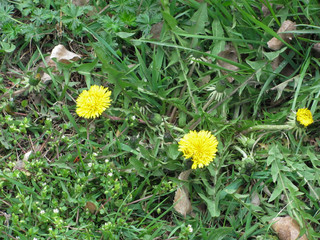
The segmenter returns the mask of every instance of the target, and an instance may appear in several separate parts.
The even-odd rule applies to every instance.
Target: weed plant
[[[320,6],[318,1],[264,1],[242,0],[238,1],[124,0],[115,1],[15,0],[0,2],[0,109],[0,234],[2,239],[233,239],[278,239],[270,223],[273,218],[288,215],[295,219],[308,239],[319,239],[320,166],[319,105],[320,88],[319,53]],[[216,158],[208,166],[192,170],[188,179],[178,179],[179,174],[192,168],[192,159],[185,159],[179,149],[179,140],[192,129],[210,131],[219,141]],[[111,91],[111,106],[97,118],[87,119],[78,116],[76,112],[78,95],[94,85],[104,86]],[[44,60],[58,43],[81,56],[81,60],[62,63],[55,60],[54,67]],[[277,31],[286,19],[295,23],[297,29],[289,31],[293,37],[278,50],[271,50],[267,43],[273,37],[281,40]],[[175,211],[174,194],[182,186],[188,191],[193,210],[184,216]],[[305,127],[296,120],[296,112],[304,107],[311,111],[314,123]],[[49,80],[42,79],[44,73],[50,76]]]

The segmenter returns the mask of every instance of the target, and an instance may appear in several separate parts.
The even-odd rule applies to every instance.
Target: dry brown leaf
[[[261,9],[263,13],[264,18],[265,17],[269,15],[270,15],[270,11],[267,6],[266,7],[263,3],[262,5],[262,8]],[[270,4],[271,8],[273,4],[271,2]]]
[[[160,39],[160,35],[162,30],[163,24],[163,22],[158,22],[160,23],[157,23],[153,25],[152,26],[150,32],[152,35],[152,37],[150,38],[158,40]]]
[[[262,8],[261,9],[265,18],[267,16],[270,15],[271,12],[270,11],[266,5],[262,4]],[[282,8],[283,6],[284,5],[280,5],[276,4],[276,10],[278,10]],[[273,3],[270,3],[271,8],[273,5]]]
[[[63,62],[61,63],[69,64],[71,60],[72,61],[76,61],[80,59],[81,58],[80,55],[74,53],[67,50],[63,45],[59,44],[60,45],[55,46],[52,51],[50,57],[51,59],[56,58],[58,62]]]
[[[191,202],[189,198],[189,194],[188,189],[184,186],[180,187],[176,190],[176,191],[174,199],[174,209],[179,213],[185,217],[186,217],[187,214],[191,213],[192,209]],[[186,181],[188,178],[191,172],[191,169],[180,173],[178,179]]]
[[[279,240],[297,240],[300,233],[300,227],[296,221],[289,216],[285,216],[287,217],[277,217],[271,220],[270,223],[272,223],[272,227],[274,231],[275,231],[279,238]],[[298,240],[308,240],[308,238],[304,235]]]
[[[76,6],[85,6],[89,4],[90,0],[72,0],[72,3]]]
[[[320,42],[319,42],[315,44],[314,43],[313,49],[318,52],[320,53]]]
[[[291,41],[293,37],[293,34],[291,33],[283,33],[281,32],[296,30],[296,23],[289,20],[287,20],[283,22],[281,26],[277,32],[282,39],[287,42]],[[268,41],[268,47],[273,50],[278,50],[283,46],[283,42],[282,42],[278,39],[274,37],[272,39]]]
[[[251,196],[251,204],[258,206],[260,205],[260,199],[258,193],[255,191],[254,191]]]
[[[31,175],[31,173],[25,169],[25,162],[28,162],[29,160],[29,158],[32,153],[32,151],[31,150],[26,153],[25,154],[23,160],[17,160],[13,169],[14,170],[19,170],[25,172],[26,175],[29,176]]]
[[[93,214],[96,210],[97,208],[95,204],[89,201],[87,202],[86,203],[85,208],[89,210],[91,214],[92,213]]]
[[[290,64],[287,64],[282,70],[280,73],[285,76],[289,76],[294,73],[295,70],[294,70]],[[283,59],[280,55],[274,59],[271,63],[272,69],[275,70],[276,70],[283,60]]]
[[[230,60],[234,62],[238,63],[238,58],[236,50],[233,46],[227,45],[226,48],[226,50],[221,52],[218,54],[219,56]],[[217,60],[217,64],[222,67],[228,69],[232,71],[238,71],[239,69],[238,67],[231,64],[223,61],[221,60]],[[232,77],[227,77],[227,78],[229,82],[233,82],[234,78]],[[222,72],[224,75],[228,74],[228,72],[222,70]]]
[[[319,58],[320,56],[320,42],[315,44],[314,45],[312,49],[314,50],[313,53],[315,57]]]

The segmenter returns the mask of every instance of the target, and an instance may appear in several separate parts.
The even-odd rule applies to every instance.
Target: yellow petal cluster
[[[208,131],[201,130],[200,132],[195,131],[191,131],[188,133],[178,142],[179,146],[178,150],[182,152],[185,158],[192,158],[193,164],[191,169],[202,168],[210,164],[216,156],[218,141],[215,136],[214,136]]]
[[[301,108],[303,109],[298,109],[297,113],[296,114],[296,119],[299,123],[305,127],[306,127],[313,123],[313,119],[311,111],[306,108]]]
[[[84,90],[78,97],[76,101],[77,102],[76,113],[81,117],[87,118],[87,119],[99,117],[110,105],[111,103],[111,98],[110,100],[111,92],[111,91],[107,90],[109,89],[102,86],[93,85],[89,90]]]

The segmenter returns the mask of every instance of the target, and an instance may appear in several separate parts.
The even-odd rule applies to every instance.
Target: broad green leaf
[[[123,39],[128,38],[134,35],[135,33],[121,32],[117,32],[116,35],[121,38],[125,38]]]
[[[234,194],[239,188],[243,183],[244,182],[240,179],[239,179],[235,181],[230,184],[224,189],[223,190],[220,194],[220,199],[224,199],[227,194]]]
[[[83,75],[90,74],[92,70],[96,67],[98,60],[98,58],[97,58],[91,63],[85,63],[80,65],[77,69],[78,73]]]
[[[248,64],[249,65],[256,71],[257,80],[260,81],[260,77],[262,73],[262,71],[257,71],[263,68],[266,64],[267,63],[263,60],[258,61],[254,61],[246,60],[246,61]]]
[[[205,196],[204,194],[200,193],[199,192],[199,196],[205,201],[209,212],[212,218],[213,217],[219,217],[220,215],[220,210],[218,204],[219,206],[219,193],[217,194],[215,199],[211,199]]]
[[[192,34],[197,34],[204,33],[205,31],[205,26],[208,20],[207,9],[207,5],[204,1],[199,7],[199,8],[191,18],[190,21],[192,22],[192,26],[188,32]]]
[[[273,191],[268,201],[269,202],[271,202],[275,200],[282,192],[284,190],[282,185],[278,182],[277,186],[276,187]]]
[[[218,19],[214,19],[212,23],[212,35],[213,37],[222,38],[224,37],[224,32],[220,22]],[[222,51],[224,51],[225,47],[226,40],[213,40],[212,44],[213,46],[212,51],[211,49],[211,54],[217,55]]]
[[[173,160],[177,159],[181,152],[178,151],[178,145],[176,144],[171,144],[168,148],[167,154],[169,158],[171,158]]]
[[[139,153],[128,145],[121,143],[119,145],[121,150],[122,150],[132,153],[136,155],[139,155]]]
[[[288,48],[286,47],[284,47],[277,51],[267,52],[263,52],[263,53],[268,59],[270,61],[274,60],[276,58],[283,52]]]
[[[169,12],[162,11],[162,14],[165,21],[171,29],[173,29],[177,26],[177,22],[175,18],[168,13]]]
[[[129,161],[132,165],[135,170],[142,176],[146,177],[146,171],[147,171],[142,162],[142,161],[134,157],[131,157],[129,160]]]

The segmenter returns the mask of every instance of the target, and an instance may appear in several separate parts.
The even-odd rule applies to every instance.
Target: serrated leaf
[[[199,7],[199,8],[194,14],[191,18],[190,21],[193,22],[193,26],[190,29],[189,33],[194,34],[204,33],[205,29],[206,22],[208,21],[207,6],[207,4],[206,3],[202,3]]]
[[[260,69],[265,65],[266,65],[266,62],[264,60],[258,61],[252,61],[246,60],[247,63],[255,70],[256,70],[256,76],[258,81],[260,81],[260,77],[262,73],[262,71],[257,71]]]
[[[81,64],[77,69],[78,72],[83,75],[91,73],[91,72],[95,67],[97,65],[98,59],[97,57],[92,63],[89,63]]]
[[[286,47],[284,48],[283,48],[277,51],[273,52],[263,52],[263,53],[268,59],[269,60],[271,61],[275,59],[283,52],[288,48]]]

